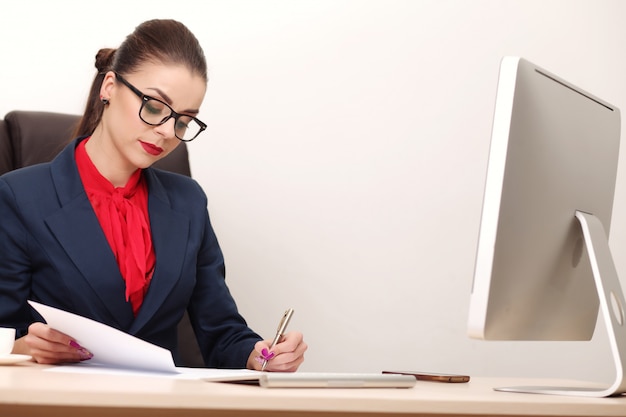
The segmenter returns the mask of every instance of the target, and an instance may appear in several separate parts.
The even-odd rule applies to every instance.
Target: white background
[[[291,328],[303,331],[310,346],[304,371],[379,371],[386,368],[512,376],[558,376],[607,381],[612,375],[607,338],[601,329],[591,342],[517,343],[475,341],[465,334],[499,63],[503,55],[520,55],[622,109],[626,109],[626,1],[575,0],[289,1],[73,1],[25,0],[3,4],[0,19],[0,116],[17,109],[81,113],[93,75],[94,54],[102,47],[116,47],[141,21],[159,16],[180,19],[194,31],[205,49],[210,69],[210,83],[200,118],[209,124],[208,131],[190,145],[193,175],[209,194],[209,209],[227,261],[227,280],[249,325],[270,338],[281,314],[288,306],[296,309]],[[626,280],[626,174],[622,155],[610,241],[623,284]]]

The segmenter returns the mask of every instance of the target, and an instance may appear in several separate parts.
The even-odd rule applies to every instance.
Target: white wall
[[[181,19],[196,33],[204,47],[210,64],[210,83],[201,118],[209,124],[208,132],[191,144],[193,174],[210,196],[209,208],[227,260],[228,282],[251,326],[270,337],[281,314],[289,306],[296,308],[292,327],[303,331],[310,345],[304,370],[377,371],[386,368],[463,372],[473,375],[559,376],[601,380],[612,377],[608,343],[602,331],[589,343],[506,343],[469,340],[465,331],[499,62],[503,55],[521,55],[613,104],[626,110],[626,55],[624,51],[626,2],[603,0],[573,0],[291,1],[117,1],[22,0],[3,7],[0,17],[0,116],[15,108],[80,113],[94,72],[93,57],[100,47],[117,46],[138,23],[153,16]],[[621,163],[611,242],[622,281],[626,282],[626,213],[626,174]]]

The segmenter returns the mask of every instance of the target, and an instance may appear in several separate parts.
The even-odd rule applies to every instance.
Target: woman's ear
[[[116,77],[114,71],[109,71],[105,74],[101,85],[100,92],[100,99],[104,102],[106,99],[107,104],[111,99],[116,81]]]

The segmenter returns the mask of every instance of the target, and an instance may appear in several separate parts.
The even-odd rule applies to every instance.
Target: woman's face
[[[92,137],[98,142],[98,153],[106,158],[101,159],[118,171],[133,171],[139,168],[145,168],[168,155],[181,143],[175,135],[175,123],[179,123],[172,117],[163,124],[155,126],[146,123],[138,116],[143,101],[129,86],[118,80],[113,72],[109,72],[105,76],[101,89],[101,96],[109,99],[109,103],[105,108],[100,125]],[[150,63],[142,65],[134,72],[127,74],[120,74],[126,82],[144,94],[168,104],[177,113],[189,116],[197,116],[206,91],[206,82],[202,77],[192,72],[186,67]],[[150,107],[144,111],[154,110]]]

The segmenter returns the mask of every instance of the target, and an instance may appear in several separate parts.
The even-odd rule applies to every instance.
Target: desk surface
[[[93,417],[126,416],[140,417],[187,416],[226,416],[231,417],[252,415],[256,417],[314,416],[319,415],[340,417],[377,414],[404,416],[488,415],[493,416],[626,416],[626,396],[607,398],[588,398],[496,392],[492,387],[508,385],[543,385],[566,384],[564,381],[545,381],[498,378],[474,378],[468,383],[451,384],[421,381],[412,389],[269,389],[253,386],[186,380],[176,380],[160,377],[105,375],[46,372],[43,366],[28,363],[12,366],[0,366],[0,415],[13,417],[30,416],[65,417],[82,416]],[[570,386],[576,383],[567,380]]]

